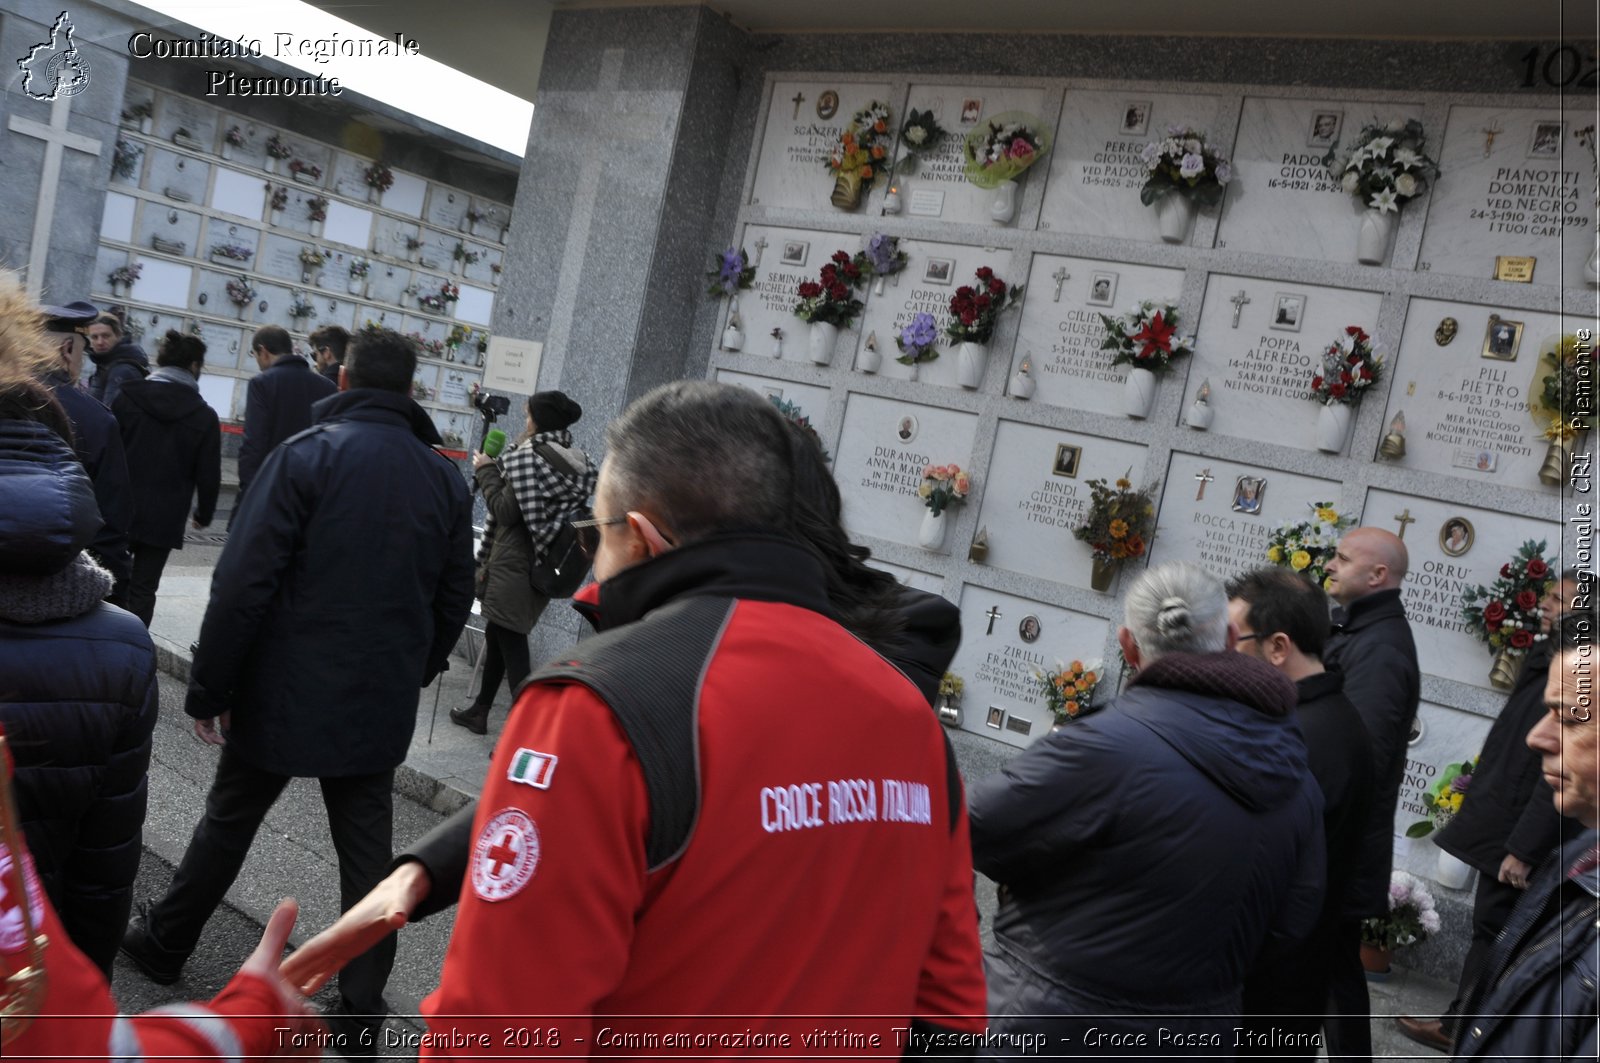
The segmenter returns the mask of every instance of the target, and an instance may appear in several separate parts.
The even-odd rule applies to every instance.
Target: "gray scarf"
[[[94,609],[112,589],[113,577],[83,552],[65,569],[47,576],[0,572],[0,620],[22,624],[37,624],[77,617]]]
[[[162,366],[151,372],[149,380],[167,382],[185,386],[192,390],[198,391],[198,382],[195,376],[186,369],[176,366]]]

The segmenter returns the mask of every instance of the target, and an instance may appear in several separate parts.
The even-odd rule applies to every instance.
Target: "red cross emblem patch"
[[[471,878],[474,892],[485,901],[494,902],[505,900],[521,891],[534,876],[540,857],[540,845],[537,827],[533,820],[517,808],[507,808],[498,812],[485,824],[474,845]]]

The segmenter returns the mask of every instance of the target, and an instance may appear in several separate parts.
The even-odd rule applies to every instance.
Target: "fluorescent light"
[[[300,40],[374,41],[389,40],[299,0],[141,0],[146,7],[227,40],[259,41],[263,55],[309,73],[338,78],[341,86],[522,157],[525,151],[534,104],[423,55],[349,57],[335,55],[323,64],[299,53]],[[280,51],[280,34],[293,33],[294,44]]]

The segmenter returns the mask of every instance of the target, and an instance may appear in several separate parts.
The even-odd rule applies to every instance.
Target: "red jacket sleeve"
[[[277,1056],[306,1054],[290,1036],[291,1020],[281,1015],[283,1006],[275,988],[260,976],[237,974],[208,1005],[171,1005],[132,1017],[131,1021],[146,1063],[161,1063],[166,1060],[227,1058],[262,1059]]]
[[[583,686],[533,685],[519,698],[499,743],[474,817],[472,852],[438,990],[422,1003],[433,1043],[425,1046],[433,1056],[585,1054],[592,1045],[590,1015],[621,982],[628,965],[635,919],[645,897],[648,802],[641,769],[610,710]]]
[[[986,989],[975,897],[975,885],[965,796],[960,794],[959,819],[951,838],[950,867],[935,933],[920,973],[914,1017],[953,1030],[980,1032],[986,1028]]]

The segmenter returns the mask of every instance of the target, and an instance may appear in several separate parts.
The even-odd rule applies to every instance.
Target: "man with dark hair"
[[[428,415],[407,395],[417,359],[411,341],[387,330],[357,339],[349,353],[344,391],[317,404],[314,427],[289,439],[270,454],[240,509],[215,572],[184,706],[202,740],[224,746],[204,815],[166,896],[148,908],[143,926],[131,927],[122,947],[145,973],[161,983],[174,980],[241,867],[257,828],[291,777],[319,778],[339,860],[342,903],[348,908],[380,879],[391,856],[393,770],[404,760],[415,725],[418,692],[445,668],[472,602],[471,505],[461,473],[434,449],[441,440]],[[333,1019],[348,1049],[370,1048],[385,1009],[382,991],[395,955],[392,936],[348,966],[341,980],[342,1013]]]
[[[794,536],[795,442],[781,415],[754,390],[705,382],[678,382],[645,394],[610,425],[596,496],[598,614],[602,631],[526,683],[498,745],[473,824],[474,848],[438,990],[422,1004],[436,1035],[452,1030],[450,1054],[496,1054],[502,1015],[563,1014],[562,1042],[602,1049],[681,1028],[672,1015],[698,1015],[696,1030],[737,1035],[758,1055],[775,1035],[816,1036],[812,1015],[844,1016],[831,1036],[894,1038],[908,1027],[981,1032],[984,999],[967,823],[959,775],[942,731],[913,682],[832,619],[822,561]],[[837,742],[837,728],[848,728],[856,740]]]
[[[295,354],[289,333],[281,326],[269,325],[257,330],[251,340],[251,350],[261,372],[248,383],[243,439],[238,459],[239,489],[235,513],[241,511],[244,497],[267,456],[279,443],[310,426],[312,405],[337,391],[336,385],[312,370],[305,358]]]
[[[148,357],[145,351],[124,334],[124,323],[116,314],[100,313],[89,326],[86,333],[89,343],[88,355],[95,368],[87,384],[89,394],[110,409],[123,385],[144,379],[151,371]]]
[[[1232,580],[1227,586],[1230,619],[1239,633],[1236,650],[1269,664],[1296,684],[1298,703],[1294,714],[1305,740],[1311,771],[1324,797],[1322,824],[1327,852],[1327,879],[1322,912],[1311,935],[1299,945],[1262,957],[1246,980],[1242,1006],[1243,1026],[1253,1034],[1240,1049],[1241,1056],[1313,1059],[1327,1001],[1329,976],[1343,948],[1338,934],[1358,867],[1371,797],[1371,741],[1356,709],[1343,692],[1344,678],[1340,672],[1325,670],[1320,657],[1331,630],[1326,595],[1308,580],[1280,567],[1264,567]],[[1274,1032],[1295,1034],[1297,1039],[1274,1037]]]
[[[345,359],[346,349],[350,339],[350,333],[342,327],[335,325],[329,325],[318,329],[310,334],[309,342],[315,357],[318,372],[337,386],[339,379],[339,371]]]

